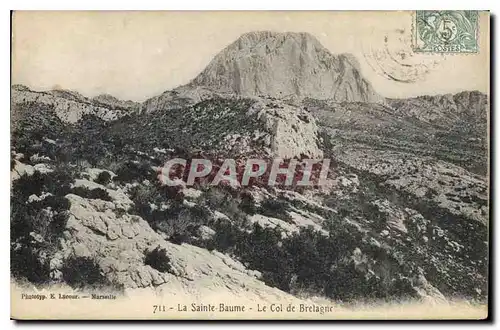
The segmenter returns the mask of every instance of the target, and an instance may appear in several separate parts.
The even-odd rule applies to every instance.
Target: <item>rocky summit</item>
[[[339,102],[380,102],[384,99],[377,94],[369,82],[363,77],[357,60],[350,54],[333,55],[313,36],[307,33],[281,33],[265,31],[246,33],[219,53],[203,71],[190,83],[194,86],[202,86],[217,91],[233,93],[246,96],[269,96],[278,98],[291,97],[325,99],[332,99]]]

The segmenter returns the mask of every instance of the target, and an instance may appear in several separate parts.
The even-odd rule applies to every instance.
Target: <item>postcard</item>
[[[459,9],[404,11],[14,11],[12,15],[10,267],[11,281],[11,318],[18,320],[118,319],[127,320],[237,320],[484,319],[488,317],[490,186],[490,12]]]

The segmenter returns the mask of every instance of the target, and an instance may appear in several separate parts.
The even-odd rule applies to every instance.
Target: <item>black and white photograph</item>
[[[350,320],[453,319],[483,320],[488,317],[490,226],[490,12],[475,10],[353,11],[27,11],[12,11],[11,28],[12,37],[10,107],[10,246],[11,318],[21,320],[70,319],[191,320]]]

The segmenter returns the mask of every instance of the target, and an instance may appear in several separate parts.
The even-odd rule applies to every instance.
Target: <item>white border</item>
[[[31,0],[19,0],[17,1],[3,1],[2,5],[7,4],[6,8],[17,10],[36,10],[40,9],[47,10],[126,10],[405,10],[428,9],[458,9],[485,10],[492,9],[493,1],[479,0],[445,0],[437,1],[433,0],[405,1],[384,0],[370,1],[351,0],[342,2],[338,1],[310,0],[305,1],[297,0],[278,1],[266,0],[241,1],[221,0],[186,0],[175,2],[170,1],[146,0],[137,1],[129,0],[113,1],[97,0],[77,1],[47,0],[43,1]]]

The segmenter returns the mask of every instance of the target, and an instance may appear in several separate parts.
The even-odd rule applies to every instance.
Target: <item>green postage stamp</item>
[[[478,11],[466,10],[449,11],[429,10],[423,10],[421,11],[416,11],[413,32],[414,36],[414,47],[416,52],[451,53],[478,53]]]

